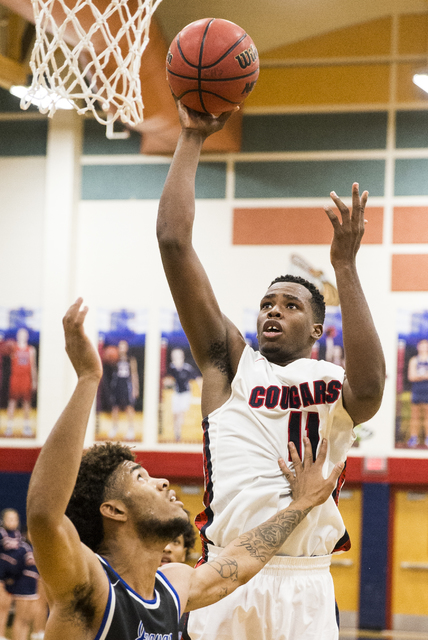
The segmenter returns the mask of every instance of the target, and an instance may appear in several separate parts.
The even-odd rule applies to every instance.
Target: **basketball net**
[[[162,0],[137,0],[137,8],[132,15],[127,0],[104,0],[106,7],[102,12],[96,7],[93,0],[68,0],[68,4],[75,4],[71,9],[63,0],[31,0],[35,16],[36,38],[30,63],[33,79],[29,90],[21,100],[21,109],[27,109],[34,98],[38,98],[42,89],[46,92],[47,98],[39,108],[40,112],[53,117],[60,99],[67,99],[80,115],[90,111],[101,124],[110,125],[119,119],[125,124],[135,126],[143,120],[143,102],[141,92],[140,73],[141,57],[149,41],[149,29],[152,15]],[[57,16],[59,4],[65,14],[63,22],[58,25],[52,15],[54,4]],[[84,16],[88,22],[88,14],[92,23],[88,30],[80,22]],[[117,24],[113,34],[108,23]],[[79,41],[74,46],[67,44],[69,40]],[[94,45],[94,39],[98,42],[97,52]]]

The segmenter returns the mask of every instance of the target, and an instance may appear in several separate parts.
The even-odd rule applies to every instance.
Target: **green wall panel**
[[[82,200],[116,200],[139,199],[159,199],[162,191],[169,168],[169,164],[145,164],[141,165],[89,165],[83,166],[82,179]],[[201,163],[198,168],[196,180],[196,198],[224,198],[226,181],[226,163],[214,162],[212,163]]]
[[[398,111],[396,115],[396,148],[423,148],[428,147],[428,111]]]
[[[235,198],[322,197],[328,197],[330,192],[334,190],[342,197],[350,196],[352,183],[358,181],[362,190],[367,189],[372,196],[384,196],[384,179],[385,165],[383,160],[371,160],[357,161],[269,162],[236,162]]]
[[[111,140],[106,137],[106,127],[93,119],[85,119],[84,123],[83,154],[90,155],[131,154],[140,154],[141,136],[138,132],[130,131],[130,138],[122,139],[117,139]],[[114,130],[118,132],[124,131],[125,127],[119,123],[115,123]]]
[[[359,113],[282,114],[266,115],[248,115],[243,117],[243,127],[242,150],[247,152],[300,151],[378,149],[386,147],[387,124],[387,112],[362,112]]]
[[[31,112],[38,112],[38,108],[32,104],[27,110],[21,110],[20,105],[20,98],[12,95],[9,91],[5,89],[0,87],[0,112],[18,112],[22,113]]]
[[[46,155],[48,120],[26,120],[10,120],[0,121],[0,156],[41,156]]]
[[[424,158],[413,159],[397,159],[395,162],[395,196],[428,195],[428,159]]]

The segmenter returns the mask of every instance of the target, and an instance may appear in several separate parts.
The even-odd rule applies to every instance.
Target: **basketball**
[[[104,363],[112,365],[117,363],[119,359],[119,352],[117,347],[113,345],[108,345],[110,346],[105,347],[102,353],[102,360]]]
[[[257,50],[251,38],[241,27],[225,19],[205,18],[191,23],[181,30],[172,43],[168,51],[166,65],[168,82],[175,97],[188,107],[200,112],[216,114],[232,110],[246,99],[255,86],[259,73],[259,62]]]
[[[0,354],[3,355],[10,356],[15,352],[17,348],[17,344],[15,340],[11,339],[9,339],[4,342],[0,344]]]

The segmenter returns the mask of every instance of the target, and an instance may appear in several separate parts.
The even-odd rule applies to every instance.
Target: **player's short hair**
[[[105,444],[92,446],[83,456],[72,496],[67,507],[66,514],[75,526],[82,542],[95,552],[99,549],[104,537],[103,520],[100,511],[101,504],[107,499],[109,490],[112,483],[114,473],[123,462],[135,460],[135,456],[128,447],[119,443],[108,442]]]
[[[270,283],[269,287],[276,283],[283,282],[289,282],[299,284],[305,287],[313,295],[310,301],[315,321],[319,323],[323,324],[325,319],[325,304],[324,297],[316,286],[309,281],[299,276],[295,276],[287,273],[286,275],[277,277]]]
[[[183,533],[184,547],[186,551],[186,556],[185,560],[188,561],[190,557],[191,551],[193,550],[196,540],[196,535],[194,527],[189,519],[188,523],[185,526],[187,527]],[[191,514],[185,509],[188,516]]]

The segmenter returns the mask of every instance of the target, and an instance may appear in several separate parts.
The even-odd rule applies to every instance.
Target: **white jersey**
[[[328,362],[309,359],[299,359],[286,366],[280,366],[270,362],[258,352],[246,345],[233,381],[230,398],[204,420],[204,457],[206,489],[204,499],[206,509],[196,518],[204,542],[223,548],[238,536],[265,521],[291,503],[290,486],[278,467],[278,458],[288,459],[288,442],[293,441],[299,453],[303,452],[303,436],[309,436],[314,452],[321,438],[327,438],[329,443],[323,474],[326,478],[336,463],[343,461],[354,440],[353,423],[342,403],[342,389],[345,373],[343,368]],[[325,504],[314,508],[287,540],[278,555],[301,556],[315,556],[329,554],[340,548],[346,548],[345,527],[333,496]],[[336,494],[340,491],[344,478],[344,473],[337,483]]]

